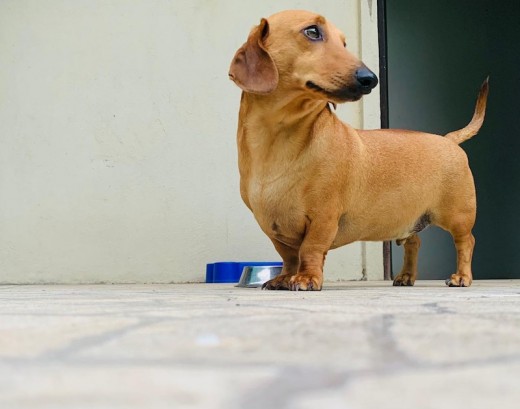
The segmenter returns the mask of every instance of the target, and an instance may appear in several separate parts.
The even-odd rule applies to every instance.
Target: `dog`
[[[336,104],[357,100],[371,92],[378,82],[377,76],[347,50],[345,36],[324,17],[307,11],[293,10],[274,14],[252,29],[246,43],[239,48],[231,62],[229,77],[242,91],[239,114],[237,138],[241,197],[284,261],[281,274],[263,285],[267,290],[322,290],[324,258],[329,250],[357,241],[396,241],[404,246],[404,265],[392,283],[396,286],[413,286],[417,276],[417,258],[420,245],[419,232],[430,225],[437,225],[452,234],[457,252],[457,270],[445,283],[450,286],[470,286],[472,282],[471,262],[475,241],[472,231],[476,215],[476,198],[473,178],[466,154],[458,145],[476,134],[484,121],[488,89],[488,79],[481,86],[473,118],[467,126],[444,136],[406,130],[358,130],[339,120],[333,111]]]

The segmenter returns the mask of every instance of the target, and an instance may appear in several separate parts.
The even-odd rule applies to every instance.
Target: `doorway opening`
[[[475,179],[477,194],[477,220],[473,231],[476,241],[473,263],[473,274],[475,279],[520,278],[520,236],[516,233],[520,223],[520,123],[517,98],[520,93],[520,26],[517,20],[520,15],[520,3],[516,0],[503,0],[498,8],[491,0],[478,0],[419,2],[412,0],[388,1],[378,0],[380,38],[381,98],[382,127],[413,129],[442,135],[465,126],[471,118],[479,87],[486,76],[490,74],[490,92],[485,122],[478,135],[463,144]],[[444,279],[455,271],[456,255],[451,235],[435,226],[421,233],[422,245],[419,255],[419,279]],[[396,274],[402,266],[403,248],[391,244],[391,255],[385,255],[387,267]],[[390,253],[388,243],[385,250]]]

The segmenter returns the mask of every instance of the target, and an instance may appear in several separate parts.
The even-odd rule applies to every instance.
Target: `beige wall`
[[[96,0],[72,1],[2,0],[0,10],[0,283],[85,282],[175,282],[204,280],[205,263],[226,260],[264,260],[279,259],[239,197],[235,131],[240,92],[227,78],[228,62],[258,19],[284,8],[304,8],[322,12],[346,32],[352,51],[363,56],[370,68],[377,70],[376,1],[326,1]],[[358,243],[331,253],[327,266],[327,279],[360,279],[364,264],[370,277],[383,277],[380,244],[363,245]],[[359,103],[340,107],[340,116],[357,126],[377,127],[379,123],[378,92]]]

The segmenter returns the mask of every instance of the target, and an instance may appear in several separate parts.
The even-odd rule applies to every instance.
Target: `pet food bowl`
[[[282,262],[272,261],[266,262],[243,261],[239,262],[220,262],[210,263],[206,265],[206,283],[239,283],[243,269],[247,266],[267,266],[271,267],[278,266],[282,266]]]
[[[264,266],[244,266],[240,280],[236,287],[244,287],[249,288],[260,287],[266,282],[272,279],[280,274],[282,270],[282,266],[278,265],[266,265]]]

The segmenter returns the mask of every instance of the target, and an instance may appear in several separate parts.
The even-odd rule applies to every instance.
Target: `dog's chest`
[[[289,175],[282,175],[272,179],[266,178],[265,175],[255,175],[249,179],[248,188],[248,197],[252,210],[257,221],[264,232],[269,236],[289,245],[295,245],[301,242],[305,228],[306,223],[305,210],[301,200],[299,200],[297,191],[294,187],[294,179]]]

